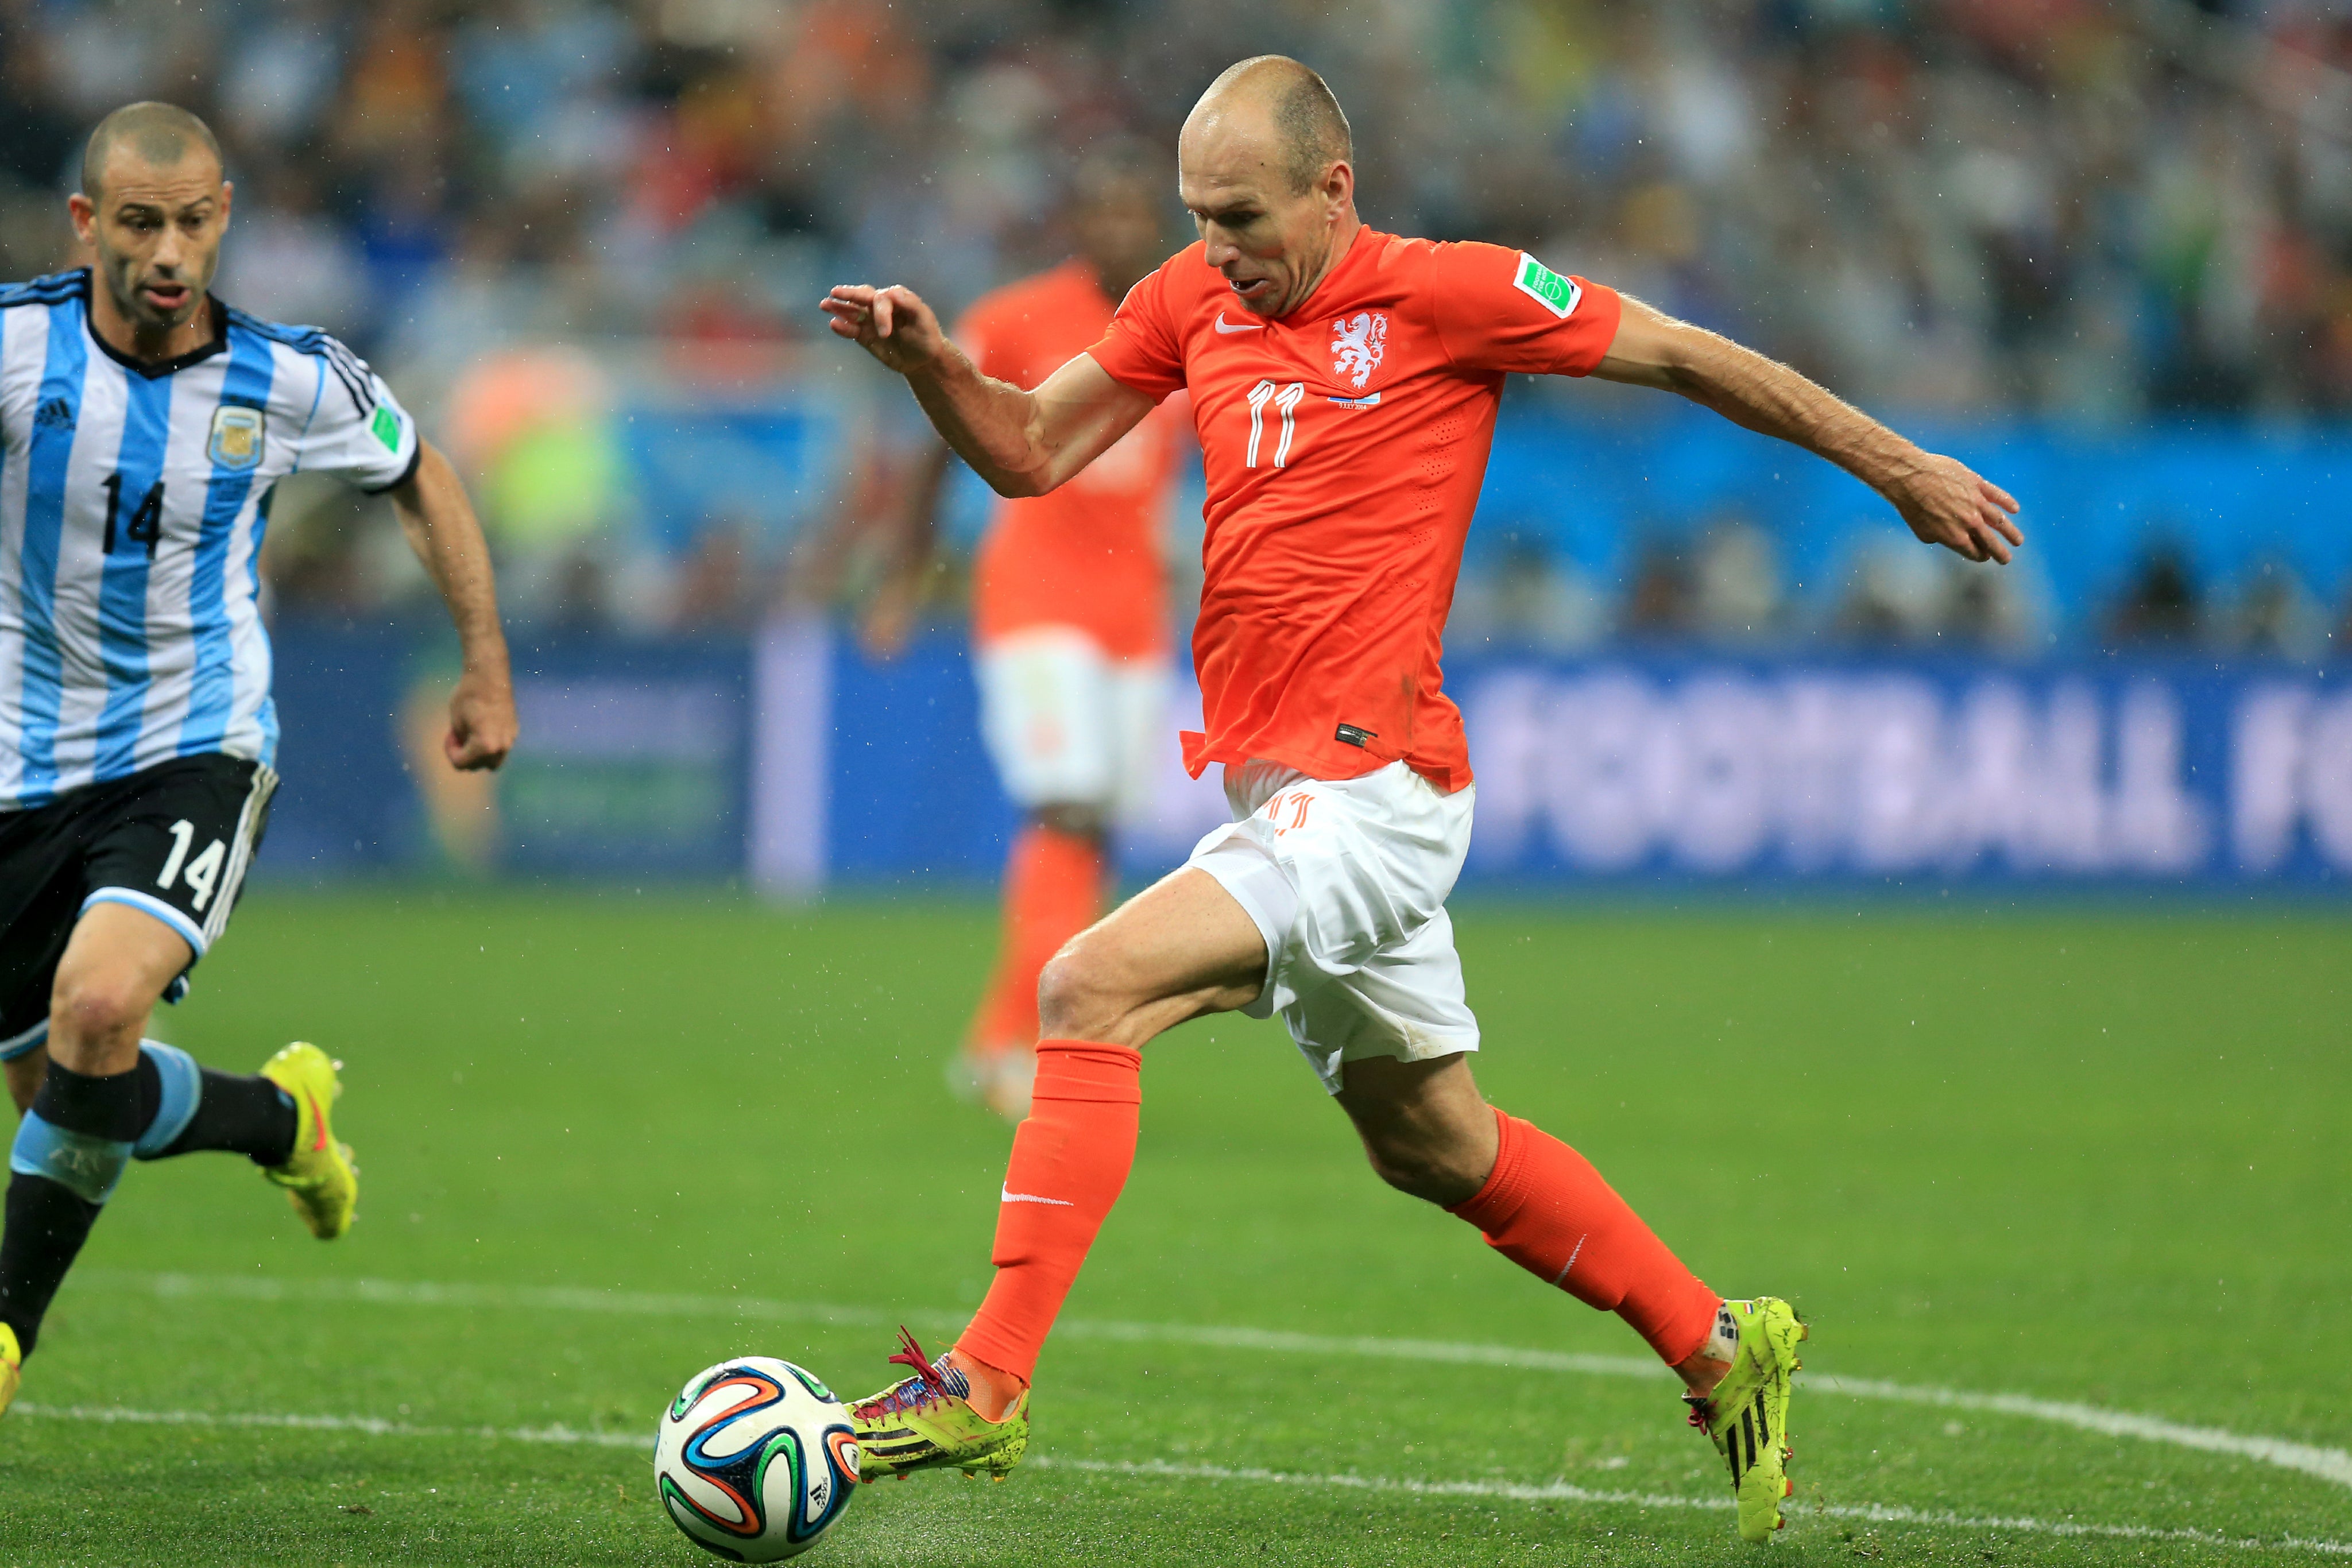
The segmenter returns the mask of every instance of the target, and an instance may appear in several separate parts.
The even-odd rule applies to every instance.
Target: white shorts
[[[1163,742],[1169,673],[1164,660],[1114,660],[1089,633],[1070,626],[1038,626],[990,640],[974,655],[983,737],[1009,798],[1025,810],[1070,805],[1099,808],[1118,818],[1148,805],[1156,781],[1155,744]]]
[[[1340,1091],[1345,1061],[1371,1056],[1421,1061],[1479,1049],[1478,1027],[1468,1007],[1445,901],[1463,866],[1471,831],[1475,788],[1444,795],[1401,761],[1349,781],[1318,781],[1280,765],[1255,761],[1225,769],[1225,791],[1237,820],[1203,837],[1186,863],[1215,877],[1256,922],[1270,955],[1265,988],[1244,1012],[1262,1019],[1279,1011],[1328,1093]]]

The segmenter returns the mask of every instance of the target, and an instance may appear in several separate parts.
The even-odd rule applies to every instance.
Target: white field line
[[[1320,1475],[1168,1461],[1106,1461],[1039,1454],[1026,1461],[1032,1468],[1143,1479],[1272,1485],[1423,1498],[1492,1500],[1536,1503],[1565,1501],[1649,1511],[1728,1511],[1734,1505],[1728,1497],[1588,1489],[1560,1480],[1538,1485],[1494,1481],[1434,1481],[1346,1474]],[[573,1428],[430,1426],[362,1416],[138,1410],[117,1406],[54,1406],[20,1400],[11,1412],[19,1416],[87,1423],[340,1432],[437,1440],[458,1438],[625,1449],[649,1455],[652,1444],[646,1436]],[[2190,1529],[2046,1520],[2019,1516],[1977,1516],[1884,1504],[1813,1505],[1794,1501],[1787,1510],[1792,1516],[1963,1530],[2150,1541],[2182,1541],[2248,1550],[2296,1551],[2352,1557],[2352,1542],[2289,1537],[2268,1539],[2235,1537]]]
[[[1039,1455],[1027,1461],[1044,1468],[1148,1478],[1265,1484],[1438,1498],[1489,1499],[1528,1502],[1568,1501],[1651,1510],[1730,1511],[1735,1505],[1731,1498],[1590,1489],[1561,1481],[1536,1485],[1491,1481],[1429,1481],[1346,1474],[1317,1475],[1164,1461],[1100,1461]],[[1816,1505],[1795,1500],[1785,1510],[1790,1516],[1962,1529],[2151,1541],[2181,1541],[2244,1549],[2296,1550],[2352,1557],[2352,1542],[2288,1537],[2269,1540],[2237,1537],[2197,1530],[2046,1520],[2020,1516],[1978,1516],[1882,1504]]]
[[[75,1277],[90,1284],[129,1286],[166,1299],[201,1297],[440,1307],[502,1312],[569,1312],[641,1316],[730,1316],[741,1321],[808,1322],[840,1326],[886,1326],[902,1321],[919,1326],[961,1327],[963,1315],[929,1312],[889,1313],[877,1309],[740,1297],[361,1280],[294,1281],[227,1275],[143,1274],[86,1270]],[[2282,1438],[2185,1425],[2148,1416],[2015,1394],[1978,1393],[1810,1372],[1803,1383],[1808,1393],[1930,1406],[2038,1420],[2113,1437],[2127,1437],[2252,1459],[2352,1488],[2352,1452]],[[1337,1336],[1256,1328],[1075,1320],[1056,1325],[1061,1336],[1141,1343],[1173,1343],[1290,1355],[1373,1358],[1428,1364],[1472,1364],[1568,1374],[1663,1380],[1672,1375],[1655,1359],[1426,1340]]]
[[[2352,1455],[2343,1449],[2324,1448],[2284,1439],[2239,1434],[2217,1428],[2187,1426],[2147,1416],[2069,1402],[2050,1401],[2016,1394],[1980,1394],[1825,1375],[1806,1377],[1808,1391],[2029,1417],[2116,1437],[2126,1437],[2245,1458],[2309,1474],[2344,1486],[2352,1486]]]
[[[19,1400],[11,1407],[11,1415],[89,1423],[232,1428],[257,1428],[357,1433],[371,1436],[446,1439],[462,1437],[567,1446],[585,1446],[633,1449],[650,1456],[654,1446],[650,1436],[583,1430],[561,1426],[514,1428],[436,1427],[362,1416],[255,1413],[213,1413],[194,1411],[143,1411],[117,1406],[56,1406]]]

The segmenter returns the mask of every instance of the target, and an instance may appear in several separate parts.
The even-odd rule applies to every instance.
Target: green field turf
[[[299,1035],[347,1061],[343,1124],[365,1171],[361,1225],[322,1247],[243,1162],[209,1155],[132,1170],[59,1302],[0,1442],[0,1563],[696,1563],[653,1500],[643,1444],[682,1379],[729,1353],[790,1355],[849,1393],[877,1387],[901,1317],[940,1350],[981,1293],[1007,1129],[946,1099],[939,1067],[988,961],[992,921],[980,904],[838,907],[803,915],[676,894],[254,894],[167,1031],[208,1061],[244,1067]],[[2031,1396],[2341,1451],[2352,1436],[2344,1309],[2352,1299],[2352,921],[2315,913],[2156,917],[2093,911],[1999,919],[1901,911],[1549,914],[1471,904],[1459,915],[1489,1095],[1580,1145],[1713,1284],[1790,1296],[1816,1324],[1806,1375]],[[1001,1487],[930,1475],[864,1491],[816,1563],[1573,1563],[1742,1562],[1714,1458],[1630,1333],[1496,1260],[1463,1225],[1380,1186],[1276,1023],[1189,1025],[1150,1050],[1140,1157],[1041,1367],[1033,1460]],[[1772,1560],[1986,1563],[2290,1562],[2351,1551],[2352,1480],[1983,1406],[1864,1396],[1801,1385],[1795,1425],[1801,1502]]]

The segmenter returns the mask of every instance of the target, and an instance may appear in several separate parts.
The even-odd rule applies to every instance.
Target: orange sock
[[[1495,1169],[1479,1194],[1448,1211],[1479,1228],[1489,1244],[1522,1267],[1598,1309],[1618,1313],[1670,1364],[1677,1365],[1697,1351],[1711,1330],[1720,1298],[1695,1277],[1581,1155],[1539,1129],[1496,1109],[1501,1144]]]
[[[1139,1132],[1140,1052],[1122,1046],[1075,1040],[1040,1041],[1031,1113],[1016,1130],[1004,1183],[992,1260],[999,1270],[975,1318],[956,1343],[961,1354],[1025,1381],[1101,1223],[1116,1202],[1131,1166]]]
[[[1003,882],[1003,925],[997,964],[971,1026],[971,1043],[982,1051],[1034,1042],[1039,1032],[1036,996],[1041,970],[1057,950],[1101,914],[1105,873],[1101,849],[1095,839],[1032,823],[1019,830],[1009,851]]]

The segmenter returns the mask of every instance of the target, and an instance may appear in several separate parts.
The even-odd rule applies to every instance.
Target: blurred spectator
[[[1756,643],[1772,641],[1783,631],[1783,588],[1777,551],[1769,534],[1737,514],[1719,518],[1700,539],[1693,576],[1691,611],[1696,630],[1706,639],[1727,643]]]
[[[238,182],[234,212],[235,241],[225,247],[216,288],[223,298],[264,319],[320,327],[350,340],[363,338],[372,323],[374,292],[364,256],[349,230],[333,220],[323,209],[311,169],[298,159],[279,164],[265,183],[249,177]]]
[[[2324,656],[2329,638],[2326,612],[2305,587],[2289,561],[2267,556],[2250,569],[2236,584],[2234,593],[2220,606],[2214,618],[2215,643],[2225,652],[2306,662]]]
[[[603,572],[588,559],[600,535],[621,525],[624,510],[623,459],[613,426],[612,392],[597,361],[575,348],[535,347],[495,350],[476,361],[448,394],[450,455],[469,476],[487,534],[500,561],[501,596],[519,619],[558,619],[580,625],[607,619]]]
[[[1621,622],[1621,629],[1632,637],[1649,639],[1678,637],[1690,632],[1696,621],[1696,591],[1689,566],[1678,546],[1661,537],[1652,536],[1641,546]]]
[[[1931,643],[1943,632],[1949,601],[1947,569],[1934,557],[1906,538],[1889,532],[1873,533],[1857,549],[1834,618],[1835,632],[1844,639],[1870,646],[1894,646]]]
[[[1554,653],[1582,651],[1603,640],[1610,629],[1609,608],[1590,580],[1572,564],[1556,559],[1537,533],[1514,533],[1491,564],[1464,573],[1444,632],[1447,648],[1459,652],[1475,646]]]
[[[2004,569],[1951,559],[1942,562],[1948,580],[1943,632],[1948,643],[1985,651],[2020,653],[2048,644],[2034,590],[2041,585],[2030,564],[2018,561]]]
[[[1875,409],[2116,423],[2153,412],[2342,417],[2352,399],[2352,27],[2335,6],[1888,5],[1827,0],[1677,0],[1619,8],[1542,0],[0,0],[0,271],[25,277],[66,260],[70,242],[56,198],[89,123],[131,97],[168,96],[214,118],[240,191],[222,291],[249,309],[330,327],[382,363],[434,425],[462,442],[444,396],[482,355],[565,342],[640,362],[614,346],[666,336],[662,384],[735,390],[775,384],[814,325],[808,300],[835,277],[892,277],[925,289],[944,312],[1059,250],[1044,216],[1089,141],[1122,130],[1168,141],[1202,85],[1240,53],[1279,48],[1322,68],[1355,117],[1368,218],[1389,229],[1519,245],[1755,343]],[[678,584],[637,580],[656,558],[713,574],[727,545],[625,538],[593,442],[575,467],[542,444],[537,479],[485,505],[546,543],[533,613],[664,615]],[[1732,531],[1642,553],[1622,610],[1629,631],[1742,638],[1792,629],[1769,540]],[[1856,637],[2012,642],[2032,618],[2014,585],[1885,562],[1862,559],[1829,621]],[[1469,589],[1469,618],[1556,640],[1608,618],[1565,566]],[[2232,646],[2283,646],[2302,635],[2291,591],[2250,582],[2224,615]],[[2102,630],[2142,641],[2186,616],[2146,574]],[[772,520],[721,505],[708,517],[763,563]],[[572,481],[598,500],[553,501]]]
[[[671,630],[690,632],[747,631],[779,597],[779,585],[771,573],[761,571],[750,546],[750,530],[734,520],[720,520],[703,531],[679,573],[670,622]]]
[[[2178,544],[2160,538],[2147,548],[2133,575],[2106,617],[2106,643],[2115,648],[2139,645],[2184,646],[2194,641],[2200,628],[2200,596],[2187,556]]]
[[[369,256],[375,330],[397,327],[412,293],[485,215],[535,228],[519,208],[552,183],[578,192],[577,225],[617,284],[661,278],[702,246],[705,218],[732,214],[754,238],[734,281],[758,292],[775,241],[799,247],[793,287],[835,267],[899,273],[953,307],[1043,254],[1037,220],[1087,139],[1123,127],[1167,139],[1200,86],[1239,51],[1281,47],[1313,58],[1355,110],[1372,218],[1387,227],[1529,245],[1827,373],[1861,402],[2115,414],[2140,407],[2347,407],[2352,386],[2352,127],[2328,120],[2297,82],[2343,92],[2351,29],[2292,8],[2207,7],[2210,19],[2155,26],[2131,7],[1867,7],[1805,0],[1684,0],[1620,10],[1515,0],[1265,6],[979,0],[908,7],[865,0],[756,5],[731,0],[0,0],[0,181],[54,189],[86,124],[125,98],[162,92],[214,114],[264,209],[341,229],[299,245]],[[614,297],[658,310],[667,301],[622,286]],[[610,319],[574,324],[595,333],[643,324]]]

